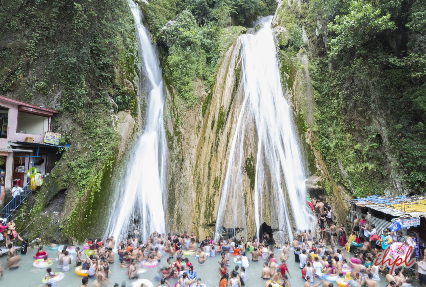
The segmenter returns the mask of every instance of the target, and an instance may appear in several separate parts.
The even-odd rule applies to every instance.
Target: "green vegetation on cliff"
[[[303,25],[310,42],[308,49],[310,60],[309,68],[313,82],[316,108],[315,125],[309,127],[313,129],[318,140],[318,148],[324,157],[333,179],[338,183],[343,185],[355,196],[364,196],[370,194],[380,194],[386,191],[400,193],[409,190],[422,193],[426,186],[426,165],[423,159],[426,158],[426,100],[425,37],[426,23],[425,18],[426,8],[422,0],[369,1],[365,0],[329,0],[323,1],[311,0],[304,3],[299,8],[296,2],[290,7],[284,3],[278,12],[279,20],[291,31],[297,26]],[[280,49],[287,55],[291,55],[291,32],[279,38]],[[291,73],[287,73],[289,86],[292,86]]]
[[[86,1],[46,0],[28,1],[19,0],[3,2],[0,12],[0,88],[3,93],[10,97],[57,109],[62,112],[52,123],[53,130],[62,134],[64,138],[71,146],[63,155],[45,182],[33,205],[27,208],[32,210],[26,214],[31,218],[35,218],[40,213],[59,190],[68,189],[67,198],[61,223],[63,240],[84,239],[88,232],[95,235],[95,231],[91,229],[99,219],[102,224],[102,217],[99,206],[104,205],[108,200],[108,187],[102,184],[110,179],[111,167],[115,160],[119,137],[114,128],[112,115],[121,110],[133,110],[136,103],[136,88],[133,83],[138,76],[138,49],[135,45],[134,25],[127,1]],[[31,233],[37,237],[37,229]]]
[[[141,3],[145,16],[144,21],[148,26],[154,40],[158,45],[164,69],[164,76],[169,78],[170,83],[175,88],[178,98],[182,100],[184,106],[191,106],[199,101],[194,93],[194,82],[198,79],[202,79],[206,90],[210,89],[213,84],[218,65],[223,54],[236,38],[244,29],[238,25],[250,26],[259,16],[273,14],[277,3],[273,0],[226,0],[210,1],[188,0],[184,1],[168,0],[155,0],[148,3]]]

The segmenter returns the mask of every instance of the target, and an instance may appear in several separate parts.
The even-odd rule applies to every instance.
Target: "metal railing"
[[[24,192],[23,192],[16,196],[4,206],[4,207],[0,212],[0,218],[8,219],[12,214],[21,204],[31,193],[32,195],[32,191],[30,187],[30,180],[23,188]]]

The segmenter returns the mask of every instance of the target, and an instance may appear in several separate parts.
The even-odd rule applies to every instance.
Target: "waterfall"
[[[132,0],[128,1],[134,20],[136,30],[140,44],[140,50],[142,57],[142,72],[144,76],[143,84],[149,92],[147,113],[145,127],[135,144],[128,161],[124,176],[120,180],[115,191],[116,197],[105,236],[113,235],[116,240],[126,236],[129,232],[134,231],[133,223],[137,221],[138,237],[145,241],[153,231],[157,231],[161,233],[165,233],[165,214],[164,209],[165,203],[166,145],[165,132],[163,122],[164,96],[162,74],[155,46],[151,44],[148,31],[142,24],[142,14],[139,8]]]
[[[306,200],[305,173],[292,118],[292,111],[283,94],[271,24],[272,16],[261,19],[261,27],[255,35],[242,35],[242,81],[244,92],[244,98],[231,144],[225,179],[223,185],[215,231],[216,241],[222,233],[224,217],[237,210],[239,205],[245,203],[237,200],[237,194],[243,194],[244,168],[244,162],[249,155],[245,153],[245,136],[249,137],[250,125],[254,122],[257,134],[256,168],[254,192],[254,214],[257,233],[258,238],[259,228],[263,220],[262,201],[264,193],[268,191],[271,198],[270,203],[275,206],[267,206],[276,212],[270,216],[277,218],[279,230],[287,233],[289,240],[293,239],[293,234],[289,217],[288,204],[291,208],[294,221],[298,229],[307,229],[312,218],[308,211]],[[245,210],[244,205],[240,209]]]

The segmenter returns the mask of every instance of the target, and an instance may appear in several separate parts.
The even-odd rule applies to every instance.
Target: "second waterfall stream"
[[[273,32],[271,26],[272,16],[261,19],[261,27],[256,34],[242,35],[242,48],[241,52],[242,64],[242,82],[244,93],[244,98],[231,144],[225,179],[223,185],[215,231],[215,236],[217,240],[222,233],[224,222],[225,212],[233,213],[234,229],[237,225],[237,210],[245,210],[244,206],[239,209],[237,205],[244,205],[243,194],[244,168],[244,161],[248,155],[245,152],[245,137],[253,137],[250,133],[250,126],[254,122],[257,136],[256,140],[257,144],[254,197],[254,212],[257,235],[262,221],[264,193],[269,193],[271,205],[266,212],[270,209],[275,210],[276,214],[270,215],[278,220],[278,230],[284,232],[291,241],[293,232],[291,226],[289,205],[294,222],[299,229],[308,229],[312,220],[307,208],[306,199],[305,175],[300,151],[292,117],[292,109],[284,97],[277,60]]]
[[[151,44],[148,32],[142,23],[142,14],[139,8],[132,0],[128,1],[134,19],[136,31],[140,44],[140,50],[142,57],[142,65],[141,69],[144,81],[140,83],[148,93],[148,106],[144,130],[135,143],[122,177],[116,188],[114,205],[106,233],[108,237],[112,235],[115,239],[127,238],[128,233],[134,231],[133,222],[135,220],[139,237],[145,242],[151,233],[155,231],[165,233],[165,208],[166,155],[167,149],[163,120],[164,98],[164,90],[161,70],[155,46]]]

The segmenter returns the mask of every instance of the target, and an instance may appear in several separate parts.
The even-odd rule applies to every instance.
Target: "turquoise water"
[[[43,286],[42,279],[47,270],[35,268],[32,264],[34,260],[32,257],[35,253],[37,249],[29,249],[28,255],[23,255],[20,263],[20,267],[16,270],[8,270],[4,271],[4,275],[0,280],[0,286],[38,287]],[[215,257],[209,257],[204,265],[199,265],[195,257],[190,257],[190,262],[194,264],[194,269],[202,280],[207,286],[219,286],[219,264],[220,256]],[[265,286],[265,281],[260,277],[264,262],[261,258],[258,262],[250,262],[250,266],[248,269],[248,280],[245,287],[261,287]],[[108,280],[112,281],[105,286],[112,286],[116,283],[126,282],[126,286],[131,286],[132,281],[129,280],[126,273],[126,269],[119,266],[117,253],[115,257],[116,262],[110,265],[111,273]],[[292,253],[286,263],[293,278],[290,278],[291,285],[296,287],[303,286],[304,281],[301,277],[301,273],[297,263],[294,262],[294,256]],[[76,263],[74,259],[69,272],[65,272],[65,278],[61,281],[57,283],[57,287],[78,287],[81,283],[82,277],[75,274],[72,266]],[[148,279],[156,286],[160,283],[154,279],[158,268],[150,268],[146,273],[140,274],[140,278]],[[46,249],[50,257],[56,257],[57,252]],[[384,287],[387,284],[382,276],[378,286]],[[161,260],[159,266],[166,266],[166,257]],[[0,258],[5,268],[6,264],[6,255]],[[173,287],[177,280],[172,279],[167,281]],[[61,270],[56,268],[57,264],[56,262],[50,267],[55,270],[61,272]],[[230,271],[237,265],[232,262],[228,269]],[[275,253],[277,258],[279,258],[280,251],[278,249]],[[90,286],[92,285],[93,279],[90,279]],[[314,284],[320,281],[315,279]],[[335,282],[333,286],[338,286]]]

